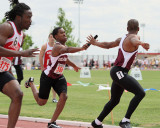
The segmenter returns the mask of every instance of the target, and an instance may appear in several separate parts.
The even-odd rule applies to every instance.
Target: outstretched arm
[[[82,68],[78,67],[68,59],[67,58],[66,64],[73,67],[76,72],[77,72]]]
[[[61,53],[59,54],[68,53],[73,53],[85,50],[89,47],[88,44],[85,44],[81,47],[65,47],[61,48],[59,52]]]
[[[115,41],[109,42],[97,42],[97,39],[96,41],[92,35],[91,35],[87,37],[87,42],[93,45],[103,48],[107,49],[115,47],[119,45],[121,38],[116,39]]]
[[[81,47],[68,47],[63,45],[57,44],[55,44],[52,50],[52,56],[55,56],[53,57],[60,55],[60,54],[69,53],[73,53],[85,50],[89,47],[87,43]]]
[[[30,49],[22,51],[15,51],[4,48],[0,46],[0,56],[3,57],[15,57],[19,56],[28,57],[35,57],[35,55],[39,54],[34,52],[39,51],[38,48],[34,49]]]
[[[136,47],[138,47],[140,44],[146,51],[147,49],[147,52],[150,47],[151,46],[147,43],[145,43],[139,40],[139,37],[135,35],[136,36],[131,37],[130,40],[132,44]]]

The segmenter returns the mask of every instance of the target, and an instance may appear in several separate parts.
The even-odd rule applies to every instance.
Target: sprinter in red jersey
[[[28,30],[31,24],[32,11],[31,11],[29,6],[23,3],[18,3],[18,0],[12,0],[12,4],[17,4],[10,11],[6,12],[5,17],[8,21],[0,25],[0,91],[11,99],[11,102],[8,113],[8,121],[7,128],[14,128],[18,119],[18,117],[20,113],[23,94],[23,93],[20,88],[18,81],[8,72],[10,69],[12,63],[13,57],[20,56],[28,57],[32,57],[36,54],[34,52],[38,50],[36,49],[32,49],[23,51],[19,51],[19,49],[22,43],[24,36],[22,29],[23,30]]]

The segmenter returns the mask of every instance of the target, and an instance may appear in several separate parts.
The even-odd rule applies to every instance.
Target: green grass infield
[[[77,81],[80,81],[84,83],[93,83],[88,86],[76,85],[68,86],[68,99],[66,103],[65,107],[58,119],[63,120],[90,122],[94,120],[99,114],[103,108],[105,104],[109,101],[108,90],[97,91],[98,87],[97,83],[98,84],[107,84],[111,85],[112,81],[110,77],[109,70],[91,70],[91,78],[80,78],[80,72],[75,72],[72,70],[65,70],[64,75],[69,83],[73,84],[77,84]],[[160,91],[153,91],[149,90],[151,91],[146,91],[146,95],[136,110],[131,117],[131,121],[133,126],[137,126],[151,128],[160,128]],[[32,75],[35,79],[35,84],[39,85],[39,81],[41,73],[41,70],[34,70],[28,71],[24,70],[24,79],[22,82],[21,90],[22,90],[24,94],[21,112],[20,115],[23,116],[33,117],[46,118],[51,118],[57,104],[52,102],[52,95],[51,93],[46,105],[42,106],[38,106],[34,99],[30,88],[24,88],[24,82]],[[120,121],[124,116],[127,110],[130,101],[134,95],[128,92],[124,92],[121,99],[120,103],[114,108],[113,113],[114,125],[118,125]],[[143,80],[139,81],[143,88],[147,89],[152,88],[160,90],[160,71],[142,71]],[[10,102],[10,99],[6,96],[0,92],[0,114],[8,114],[8,110]],[[110,113],[103,122],[105,124],[112,124]],[[58,100],[58,95],[57,98]]]

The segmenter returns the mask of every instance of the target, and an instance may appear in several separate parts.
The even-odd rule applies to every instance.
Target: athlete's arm
[[[87,46],[89,45],[85,44],[81,47],[68,47],[63,45],[55,44],[52,50],[52,56],[55,56],[53,57],[60,55],[60,54],[69,53],[73,53],[78,52],[84,50],[85,50],[89,47]]]
[[[46,48],[46,44],[45,44],[43,45],[42,45],[39,56],[39,60],[42,72],[44,69],[43,59],[45,52]]]
[[[29,57],[33,57],[37,54],[33,52],[39,51],[37,50],[39,49],[31,49],[23,51],[15,51],[7,49],[3,47],[5,44],[8,38],[13,36],[13,32],[14,33],[12,28],[10,24],[8,23],[4,23],[0,25],[0,56],[3,57],[13,57],[20,56]]]
[[[87,46],[89,45],[85,44],[81,47],[65,47],[61,48],[59,52],[60,54],[69,53],[73,53],[85,50],[89,47]]]
[[[133,46],[138,47],[140,44],[145,50],[149,51],[148,50],[150,47],[151,46],[147,43],[143,43],[145,42],[140,41],[139,37],[136,35],[135,35],[130,38],[130,42],[131,42]]]
[[[73,67],[76,72],[78,72],[81,68],[76,66],[75,64],[68,59],[67,58],[66,64]]]
[[[109,42],[99,42],[95,39],[93,39],[95,38],[91,35],[87,37],[87,42],[90,44],[103,48],[107,49],[111,48],[116,47],[118,46],[121,40],[121,38],[116,39],[115,41]]]

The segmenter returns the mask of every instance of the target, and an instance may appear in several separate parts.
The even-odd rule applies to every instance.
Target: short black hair
[[[138,20],[134,19],[130,19],[127,24],[127,27],[128,31],[138,31],[139,27],[139,23]]]
[[[62,28],[63,27],[58,27],[54,28],[54,30],[52,32],[53,37],[55,38],[55,34],[56,36],[58,34],[58,30]]]
[[[25,10],[30,10],[30,7],[24,3],[19,3],[18,0],[8,0],[11,2],[11,6],[13,6],[13,8],[9,11],[5,13],[5,17],[7,21],[13,21],[17,15],[20,16],[22,16],[23,15]]]

